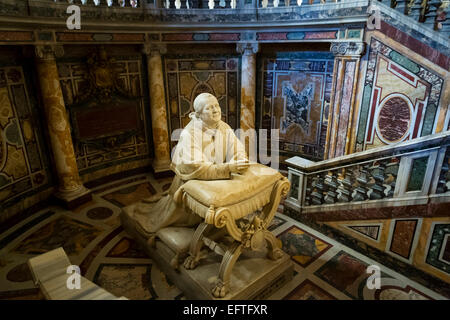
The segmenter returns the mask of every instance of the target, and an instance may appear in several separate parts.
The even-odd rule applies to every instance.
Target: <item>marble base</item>
[[[259,252],[246,250],[238,259],[232,271],[230,287],[230,292],[223,298],[215,298],[211,292],[218,277],[222,256],[214,253],[209,250],[205,251],[205,256],[194,270],[187,270],[181,264],[178,271],[173,268],[170,263],[175,254],[166,244],[159,240],[156,241],[156,246],[152,247],[147,243],[148,239],[135,230],[135,222],[122,210],[121,217],[122,224],[124,228],[143,248],[152,259],[164,273],[185,295],[187,299],[214,300],[251,300],[266,299],[285,284],[293,279],[293,264],[289,256],[285,254],[278,260],[274,261],[267,259],[265,250]]]
[[[162,161],[154,160],[152,162],[152,167],[155,174],[171,171],[170,166],[171,162],[170,160],[166,161]]]
[[[79,206],[92,200],[92,195],[90,190],[84,187],[74,192],[63,192],[59,191],[54,194],[57,203],[67,209],[71,210]]]

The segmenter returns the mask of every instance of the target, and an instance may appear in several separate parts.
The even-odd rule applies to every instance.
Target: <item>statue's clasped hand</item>
[[[247,170],[250,165],[251,164],[247,161],[243,160],[243,161],[232,162],[228,164],[231,173],[236,173],[240,174]]]

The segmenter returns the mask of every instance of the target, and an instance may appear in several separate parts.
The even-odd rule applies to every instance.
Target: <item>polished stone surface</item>
[[[137,186],[150,183],[158,193],[163,191],[163,186],[170,182],[170,178],[157,180],[151,175],[139,175],[116,181],[94,188],[92,201],[73,211],[66,210],[59,207],[49,207],[32,215],[10,228],[0,235],[0,299],[40,299],[37,289],[31,280],[24,264],[31,257],[38,253],[16,252],[16,248],[31,247],[27,239],[38,230],[55,221],[64,221],[80,232],[67,232],[60,235],[56,233],[42,233],[39,240],[45,247],[37,247],[38,236],[32,238],[36,250],[40,249],[42,253],[60,246],[61,237],[67,240],[73,238],[71,245],[73,249],[69,255],[70,261],[80,266],[83,276],[117,295],[133,299],[185,299],[186,295],[172,282],[166,276],[135,242],[124,231],[120,224],[119,215],[121,208],[112,202],[104,199],[104,195],[115,194],[139,192]],[[314,242],[314,246],[303,249],[292,257],[294,261],[294,278],[267,299],[336,299],[340,300],[359,299],[369,300],[380,299],[447,299],[428,288],[388,268],[317,231],[282,214],[283,205],[281,205],[272,224],[273,232],[281,242],[286,241],[283,235],[290,231],[296,238],[294,243]],[[365,285],[368,275],[363,267],[374,264],[380,266],[382,274],[380,290],[369,290]],[[113,211],[113,215],[102,220],[89,218],[87,214],[91,209],[105,206]],[[299,256],[309,264],[303,266],[295,261]],[[319,256],[317,252],[324,248],[324,242],[331,246]],[[87,227],[101,231],[94,234],[85,231]],[[133,290],[128,290],[127,280],[133,282]],[[348,274],[339,272],[348,269]],[[363,291],[354,291],[359,287]]]

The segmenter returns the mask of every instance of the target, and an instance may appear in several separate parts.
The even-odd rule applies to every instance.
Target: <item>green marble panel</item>
[[[434,123],[437,110],[437,106],[435,104],[431,103],[427,106],[427,107],[426,111],[422,128],[421,136],[424,136],[432,134],[432,131]]]
[[[298,200],[299,188],[299,176],[294,174],[292,174],[291,181],[291,186],[290,195],[288,195],[296,200]]]
[[[355,30],[348,30],[347,34],[347,38],[352,39],[356,38],[360,38],[361,36],[361,30],[359,29]]]
[[[364,88],[363,96],[361,104],[360,116],[359,121],[357,137],[357,142],[361,144],[363,144],[364,141],[366,128],[370,106],[369,107],[372,90],[372,86],[367,84]]]
[[[415,74],[417,74],[420,70],[419,65],[418,65],[409,59],[405,57],[399,53],[394,50],[390,52],[389,56],[392,60],[408,70]]]
[[[419,158],[413,159],[411,169],[410,176],[406,191],[417,191],[422,189],[422,187],[426,171],[428,159],[428,156],[427,156]]]

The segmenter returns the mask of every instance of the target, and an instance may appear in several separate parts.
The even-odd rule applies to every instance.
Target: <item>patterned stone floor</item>
[[[49,207],[29,217],[0,235],[0,299],[39,299],[38,289],[34,285],[26,263],[29,258],[61,246],[65,249],[72,263],[79,266],[83,275],[117,296],[124,296],[130,299],[142,300],[153,299],[185,299],[183,293],[168,280],[165,276],[126,233],[121,226],[118,216],[121,208],[141,199],[167,190],[171,182],[170,178],[156,180],[150,175],[143,174],[116,181],[93,189],[93,200],[73,211],[69,211],[56,207]],[[295,266],[295,274],[294,279],[272,295],[269,299],[320,300],[350,300],[441,299],[445,298],[425,287],[391,270],[282,214],[283,206],[279,205],[278,214],[274,219],[270,228],[278,238],[284,250],[291,256]],[[381,270],[381,288],[370,290],[366,284],[370,275],[366,271],[369,265],[378,265]]]

